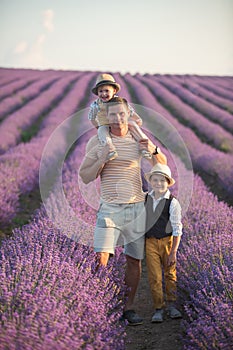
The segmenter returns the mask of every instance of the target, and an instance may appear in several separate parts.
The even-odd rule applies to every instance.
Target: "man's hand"
[[[97,156],[100,162],[102,163],[106,163],[108,160],[108,155],[110,151],[110,147],[106,142],[106,146],[105,144],[104,146],[99,144],[98,146],[97,144]]]
[[[82,180],[86,185],[90,182],[95,180],[99,175],[103,168],[105,164],[108,160],[107,159],[109,151],[109,145],[102,146],[98,141],[97,139],[93,139],[88,143],[87,148],[87,152],[80,166],[79,173],[80,176]]]

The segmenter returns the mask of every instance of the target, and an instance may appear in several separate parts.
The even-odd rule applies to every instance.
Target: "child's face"
[[[164,176],[160,174],[153,174],[150,178],[150,183],[153,190],[154,190],[155,196],[159,197],[165,193],[167,191],[168,187],[168,182],[165,176]]]
[[[98,88],[98,96],[103,102],[107,102],[116,94],[116,90],[113,86],[109,85],[103,85]]]

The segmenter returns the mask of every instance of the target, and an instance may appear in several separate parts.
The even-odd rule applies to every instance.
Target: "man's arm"
[[[167,157],[162,152],[158,153],[160,154],[152,155],[152,165],[156,165],[154,164],[159,163],[167,165]]]
[[[109,147],[108,145],[104,146],[101,146],[97,139],[98,138],[92,138],[88,143],[86,149],[86,153],[79,169],[79,174],[83,182],[86,184],[93,181],[98,177],[102,170],[107,160],[107,158],[109,151]]]

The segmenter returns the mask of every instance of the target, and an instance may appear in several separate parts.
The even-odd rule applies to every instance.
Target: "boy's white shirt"
[[[173,197],[170,206],[169,212],[170,216],[170,220],[172,228],[172,235],[175,236],[181,236],[183,232],[182,231],[183,226],[181,222],[181,207],[177,199]],[[155,199],[154,194],[154,190],[151,190],[148,194],[152,197],[153,201],[153,210],[154,212],[156,208],[160,201],[165,198],[165,199],[169,199],[171,193],[169,189],[162,195],[162,196],[157,199]]]

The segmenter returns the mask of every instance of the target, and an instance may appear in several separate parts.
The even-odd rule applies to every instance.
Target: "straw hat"
[[[156,165],[152,167],[151,171],[145,174],[145,177],[148,182],[150,182],[150,179],[153,174],[159,174],[164,176],[168,179],[169,183],[168,185],[169,187],[173,185],[175,182],[175,181],[171,176],[171,172],[170,168],[166,165],[165,164],[157,163]]]
[[[117,83],[115,81],[112,75],[104,73],[105,74],[99,74],[97,78],[95,87],[92,90],[92,92],[96,95],[98,95],[98,87],[100,87],[102,85],[113,85],[116,90],[117,93],[120,89],[120,85]]]

